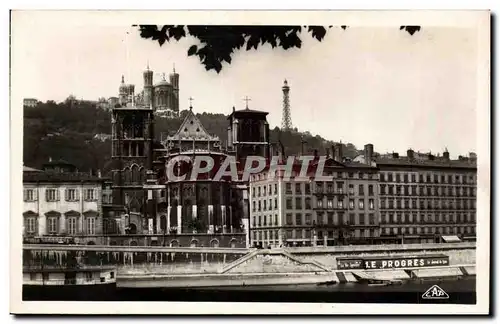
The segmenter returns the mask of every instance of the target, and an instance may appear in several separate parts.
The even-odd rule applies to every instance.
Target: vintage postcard
[[[490,272],[490,11],[471,11],[45,11],[15,10],[11,12],[11,236],[11,313],[20,314],[483,314],[489,314]]]

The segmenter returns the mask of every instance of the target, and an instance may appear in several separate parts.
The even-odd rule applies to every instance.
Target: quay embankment
[[[113,265],[117,266],[117,285],[123,287],[197,287],[240,285],[277,285],[304,284],[328,282],[355,282],[365,279],[385,280],[473,276],[475,272],[475,243],[421,244],[369,246],[312,247],[262,250],[234,248],[178,248],[156,247],[43,245],[24,245],[24,266],[27,267],[42,263],[47,267],[60,267],[69,262],[78,262],[82,264]],[[424,268],[403,267],[396,269],[357,269],[353,270],[338,269],[338,258],[391,257],[400,257],[431,256],[436,254],[448,256],[447,266]]]

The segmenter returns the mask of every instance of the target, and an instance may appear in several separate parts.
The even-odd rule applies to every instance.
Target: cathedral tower
[[[175,70],[175,64],[174,66],[173,71],[174,72],[169,75],[170,83],[172,86],[172,102],[171,100],[172,105],[172,109],[178,116],[179,112],[179,75]]]
[[[147,69],[143,72],[144,88],[144,97],[143,102],[145,107],[151,107],[153,103],[153,73],[154,72],[149,69],[149,64],[148,62]]]

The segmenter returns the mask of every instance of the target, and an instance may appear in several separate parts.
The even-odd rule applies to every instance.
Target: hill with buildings
[[[25,106],[24,111],[23,161],[26,166],[38,168],[50,159],[62,159],[73,164],[81,171],[106,170],[106,163],[110,160],[111,148],[110,138],[111,128],[111,120],[110,111],[99,107],[95,102],[73,100],[69,97],[67,101],[57,103],[53,101],[39,102],[35,107]],[[319,154],[323,154],[335,143],[319,136],[315,136],[308,132],[292,131],[282,131],[277,127],[270,129],[270,138],[273,143],[281,142],[285,148],[285,155],[301,154],[312,154],[316,148]],[[227,117],[223,114],[204,113],[196,114],[209,133],[219,136],[224,146],[227,135]],[[180,118],[169,119],[161,117],[155,118],[155,132],[158,140],[170,133],[178,130],[187,111],[181,111]],[[358,154],[357,148],[350,144],[344,144],[344,155],[352,158]]]

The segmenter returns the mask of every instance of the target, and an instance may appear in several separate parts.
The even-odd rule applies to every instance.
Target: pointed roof
[[[186,140],[193,139],[218,140],[218,137],[210,135],[206,129],[198,118],[190,108],[177,132],[172,136],[167,137],[169,140],[173,140],[186,139]]]

